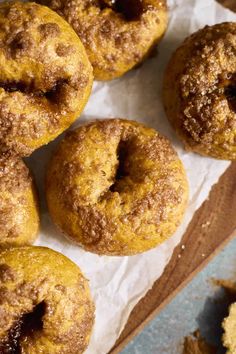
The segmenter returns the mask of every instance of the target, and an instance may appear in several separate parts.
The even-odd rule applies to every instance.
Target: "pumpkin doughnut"
[[[0,248],[12,246],[20,246],[29,244],[35,241],[39,227],[38,202],[33,181],[28,169],[22,160],[18,158],[1,156],[0,159]]]
[[[32,3],[9,2],[0,4],[0,61],[1,65],[0,78],[0,151],[12,150],[16,154],[23,156],[29,155],[32,151],[52,140],[68,127],[80,114],[88,98],[92,82],[92,69],[83,46],[73,29],[59,16],[51,10],[43,6]]]
[[[39,0],[37,1],[48,6],[66,19],[74,29],[83,43],[93,67],[95,79],[100,80],[110,80],[119,77],[144,60],[150,53],[153,48],[161,39],[165,32],[167,25],[167,11],[166,0],[79,0]]]
[[[97,121],[79,128],[69,133],[59,146],[50,163],[47,174],[46,192],[49,211],[54,221],[66,235],[89,251],[99,254],[114,255],[130,255],[143,252],[156,246],[166,240],[175,231],[181,220],[186,206],[188,188],[184,169],[177,155],[166,138],[162,137],[159,133],[136,122],[118,119]]]
[[[87,282],[77,266],[67,258],[61,254],[44,247],[21,247],[4,251],[0,255],[0,316],[1,320],[0,333],[0,354],[10,353],[33,354],[82,354],[88,345],[94,318],[94,309]]]
[[[235,354],[236,352],[236,307],[236,303],[234,303],[230,306],[229,310],[229,314],[228,317],[224,319],[223,326],[224,330],[223,341],[224,346],[228,349],[227,352],[227,354]]]
[[[182,139],[187,149],[205,155],[221,159],[236,160],[236,23],[222,23],[212,26],[207,26],[192,35],[186,39],[173,55],[166,70],[165,74],[163,90],[164,105],[168,117],[180,138]]]

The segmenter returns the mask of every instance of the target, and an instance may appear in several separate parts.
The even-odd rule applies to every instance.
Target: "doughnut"
[[[0,249],[2,248],[14,246],[21,246],[33,243],[36,239],[39,227],[38,199],[36,193],[35,185],[28,169],[21,158],[4,156],[0,157],[0,196],[1,194],[0,203]]]
[[[141,253],[158,245],[167,239],[176,229],[182,219],[188,197],[188,187],[183,166],[168,140],[152,129],[133,121],[117,119],[98,120],[68,133],[54,154],[48,167],[46,182],[46,193],[49,212],[55,224],[70,238],[86,250],[99,254],[120,256]]]
[[[223,326],[224,330],[223,341],[224,346],[228,349],[227,352],[227,354],[235,354],[236,352],[236,303],[233,303],[230,307],[229,311],[229,315],[228,317],[224,319]]]
[[[67,258],[61,254],[47,248],[30,246],[28,247],[14,248],[0,252],[0,316],[1,320],[0,333],[0,354],[16,353],[27,354],[78,354],[83,353],[87,346],[89,341],[94,319],[94,307],[90,295],[88,283],[77,266]]]
[[[67,22],[51,10],[41,5],[31,3],[9,2],[0,4],[0,60],[1,64],[0,79],[0,153],[11,151],[16,155],[23,156],[28,155],[37,148],[52,140],[67,128],[80,114],[89,96],[92,83],[92,69],[83,46],[77,35]]]
[[[167,116],[187,150],[193,151],[202,155],[220,159],[236,160],[236,41],[236,23],[223,23],[212,26],[207,26],[188,37],[173,55],[166,69],[163,87],[163,100]]]
[[[80,0],[39,0],[36,1],[48,6],[65,18],[74,29],[80,38],[86,49],[89,58],[94,70],[94,77],[98,80],[110,80],[121,76],[148,57],[156,45],[161,39],[165,32],[167,25],[167,9],[166,0]]]

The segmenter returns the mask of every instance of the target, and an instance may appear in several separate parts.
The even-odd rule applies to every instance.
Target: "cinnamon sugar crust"
[[[81,354],[85,351],[89,341],[94,320],[94,306],[90,294],[88,283],[76,265],[63,255],[47,248],[39,247],[23,247],[8,250],[0,254],[0,314],[1,318],[0,337],[0,352],[4,354],[11,353],[25,353],[29,354],[38,353],[74,354],[76,349],[76,353]]]
[[[236,53],[236,23],[229,22],[203,28],[186,39],[173,55],[166,70],[163,89],[164,104],[168,118],[176,130],[177,133],[184,143],[187,149],[206,155],[221,159],[236,160]]]
[[[23,191],[28,188],[32,185],[32,177],[31,177],[28,169],[21,159],[14,157],[9,156],[5,154],[5,155],[0,156],[0,184],[2,193],[7,190],[13,194]]]
[[[52,140],[70,125],[79,115],[88,99],[92,82],[92,70],[83,46],[78,37],[68,24],[62,18],[46,7],[32,3],[9,2],[0,4],[0,60],[1,64],[0,81],[0,152],[6,152],[11,151],[15,154],[22,156],[28,155],[38,147]]]
[[[10,157],[6,155],[2,155],[0,158],[0,192],[1,196],[0,203],[0,249],[5,247],[26,245],[32,243],[35,239],[37,235],[39,227],[38,202],[34,184],[28,169],[21,159],[14,157]]]
[[[47,177],[46,190],[49,211],[54,221],[69,237],[89,251],[100,254],[119,255],[128,255],[143,252],[160,244],[174,232],[182,219],[188,197],[188,188],[184,169],[169,141],[154,130],[132,121],[117,119],[111,119],[102,121],[98,120],[68,133],[53,157],[48,169]]]
[[[99,80],[108,80],[113,79],[122,75],[146,58],[155,45],[160,41],[167,27],[167,6],[165,0],[117,0],[113,1],[107,0],[38,0],[38,2],[48,6],[66,19],[76,32],[80,38],[85,47],[94,71],[95,78]]]

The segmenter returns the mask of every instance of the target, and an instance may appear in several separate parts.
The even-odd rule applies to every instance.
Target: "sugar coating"
[[[32,177],[28,169],[22,160],[18,158],[5,155],[1,155],[0,160],[0,196],[1,194],[0,203],[0,249],[3,248],[13,246],[20,246],[30,244],[34,241],[37,235],[39,227],[38,201]]]

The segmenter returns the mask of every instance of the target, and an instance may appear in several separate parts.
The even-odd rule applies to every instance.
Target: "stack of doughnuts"
[[[22,159],[38,148],[53,140],[73,123],[82,112],[89,98],[94,78],[98,80],[109,80],[120,77],[146,59],[163,36],[167,27],[167,8],[165,0],[39,0],[39,4],[28,2],[8,2],[0,4],[0,192],[0,353],[83,353],[88,344],[94,320],[94,308],[87,282],[77,266],[61,254],[46,248],[30,246],[36,239],[39,227],[39,202],[32,175]],[[66,134],[53,155],[48,167],[46,179],[46,196],[50,215],[57,226],[71,241],[89,251],[100,255],[127,256],[144,252],[159,245],[173,234],[182,220],[188,200],[188,185],[185,170],[170,142],[158,132],[139,123],[126,119],[94,120]],[[225,23],[202,29],[187,39],[174,54],[166,71],[163,89],[163,97],[167,116],[188,149],[217,158],[236,159],[236,79],[235,72],[236,24]]]

